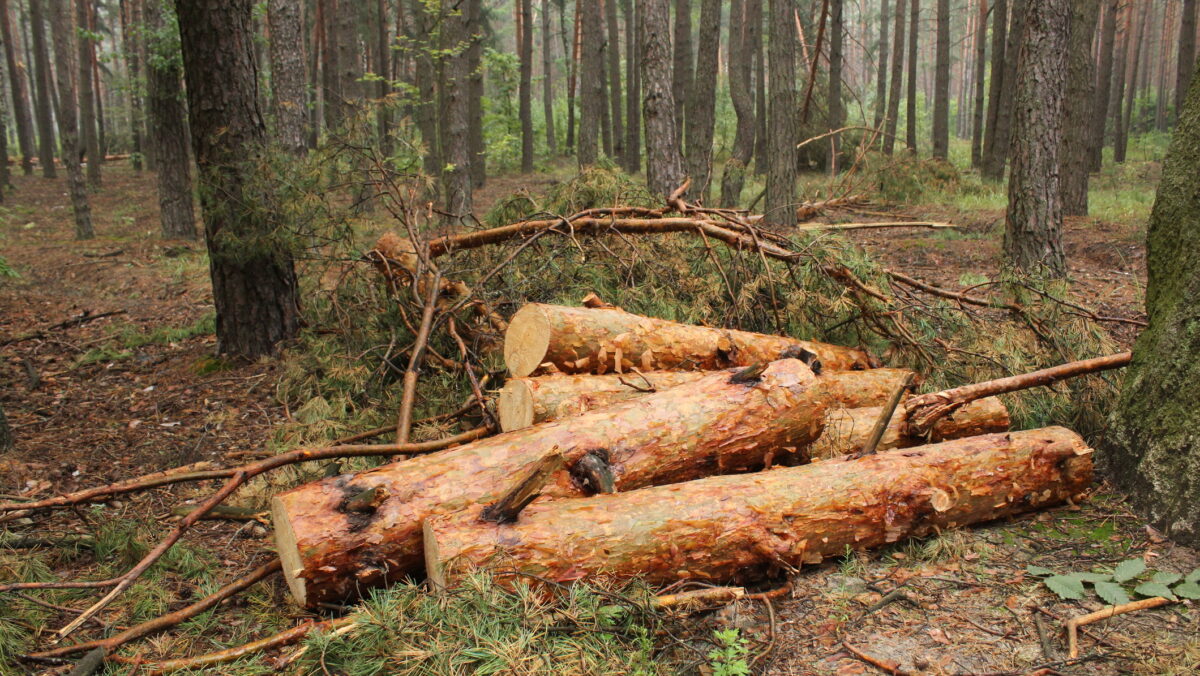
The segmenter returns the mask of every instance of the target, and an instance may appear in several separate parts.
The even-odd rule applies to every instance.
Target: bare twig
[[[1078,629],[1083,626],[1107,619],[1120,614],[1155,608],[1177,602],[1163,597],[1154,597],[1124,604],[1107,607],[1098,611],[1071,618],[1065,623],[1068,636],[1069,656],[1072,660],[1078,658],[1079,649],[1078,644]]]
[[[874,454],[876,449],[905,393],[911,387],[915,373],[909,372],[901,383],[895,389],[886,403],[882,408],[870,435],[855,457],[859,457]]]
[[[396,443],[403,444],[408,442],[412,424],[412,412],[415,400],[419,368],[429,336],[440,288],[441,273],[437,270],[429,286],[429,293],[425,303],[421,323],[410,356],[409,363],[404,375],[404,386],[396,429]]]

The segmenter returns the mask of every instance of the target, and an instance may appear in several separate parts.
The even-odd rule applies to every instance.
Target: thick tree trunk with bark
[[[542,58],[543,78],[542,87],[543,111],[547,148],[551,156],[557,155],[557,141],[553,102],[553,67],[552,44],[550,25],[550,0],[542,0],[541,9]]]
[[[1096,172],[1101,169],[1106,126],[1108,120],[1114,69],[1113,65],[1117,18],[1121,0],[1110,0],[1105,6],[1102,24],[1097,71],[1097,85],[1091,114],[1088,167],[1090,172]]]
[[[1004,248],[1007,264],[1026,272],[1037,272],[1060,278],[1066,271],[1062,240],[1062,205],[1059,182],[1059,157],[1062,135],[1062,112],[1066,73],[1068,33],[1071,0],[1041,0],[1028,3],[1020,57],[1021,67],[1017,74],[1013,107],[1012,169],[1009,182]]]
[[[57,174],[54,160],[57,149],[54,132],[52,115],[54,92],[54,87],[45,29],[45,19],[42,9],[44,0],[29,0],[30,19],[34,61],[34,75],[37,84],[36,88],[35,107],[39,139],[39,162],[44,178],[55,178]]]
[[[429,39],[438,21],[432,16],[426,3],[422,0],[411,0],[412,15],[414,22],[414,32],[417,43],[414,50],[414,79],[419,99],[414,106],[413,117],[424,145],[422,166],[424,173],[430,177],[440,176],[443,166],[438,129],[438,117],[439,113],[435,86],[437,74],[431,52],[438,47]]]
[[[1176,82],[1174,96],[1175,115],[1180,116],[1186,98],[1195,69],[1196,36],[1197,28],[1197,0],[1182,0],[1182,6],[1180,30],[1178,42]]]
[[[915,446],[930,441],[937,442],[1005,431],[1009,428],[1010,420],[1007,408],[997,397],[991,397],[971,402],[957,409],[953,414],[938,418],[927,435],[917,434],[909,428],[906,413],[903,406],[896,409],[876,447],[877,450]],[[861,449],[871,436],[884,408],[881,404],[862,407],[837,409],[830,406],[821,436],[808,447],[807,454],[812,461],[835,458]]]
[[[451,220],[463,217],[471,212],[473,204],[472,159],[469,135],[470,118],[469,91],[471,74],[467,54],[463,49],[457,49],[443,58],[443,74],[440,97],[443,108],[439,125],[442,141],[441,158],[445,163],[439,170],[442,182],[443,208]],[[457,0],[443,0],[441,22],[443,42],[448,45],[461,45],[470,40],[470,11],[459,11]]]
[[[982,150],[983,146],[986,76],[986,48],[988,5],[987,0],[979,0],[979,15],[977,23],[975,46],[973,112],[971,136],[972,145],[971,156],[972,167],[977,168],[982,164]]]
[[[94,190],[101,186],[101,168],[103,157],[100,147],[97,127],[96,94],[96,84],[93,77],[94,48],[90,20],[91,4],[90,0],[75,0],[77,62],[77,97],[80,114],[79,122],[80,128],[81,148],[86,154],[87,162],[86,173],[88,186]]]
[[[883,123],[886,110],[888,57],[889,4],[889,0],[881,0],[881,8],[879,18],[879,31],[877,44],[875,52],[876,56],[876,88],[874,108],[874,128],[879,129]]]
[[[18,60],[8,0],[0,0],[0,35],[4,43],[5,58],[8,71],[13,107],[13,117],[16,123],[18,142],[21,155],[21,166],[24,175],[33,175],[33,158],[36,152],[32,115],[24,65]]]
[[[1026,0],[1012,0],[1012,19],[1007,34],[1007,42],[1004,52],[1003,73],[991,144],[986,144],[981,174],[992,180],[1003,180],[1012,140],[1015,89],[1017,85],[1017,71],[1023,40],[1023,33],[1030,2]]]
[[[270,34],[271,85],[276,138],[283,148],[296,155],[304,155],[307,145],[307,80],[305,42],[303,32],[302,4],[297,0],[270,0],[268,7],[268,18]]]
[[[480,505],[427,520],[424,531],[428,573],[437,586],[452,585],[472,567],[493,565],[534,575],[552,582],[567,582],[596,575],[619,579],[638,578],[655,585],[683,579],[703,581],[756,580],[779,568],[792,569],[857,550],[885,545],[907,537],[998,519],[1078,498],[1092,483],[1091,449],[1072,431],[1054,427],[1033,431],[982,436],[851,459],[829,461],[747,475],[714,477],[688,483],[576,500],[538,501],[523,510],[515,523],[497,524],[479,521]]]
[[[843,0],[830,0],[830,33],[827,107],[828,113],[826,122],[828,131],[835,131],[843,126],[845,117],[842,100],[843,63],[844,7]],[[835,133],[828,138],[827,166],[832,175],[838,171],[838,157],[840,150],[840,135]]]
[[[906,114],[906,144],[908,151],[915,154],[918,148],[917,139],[917,76],[918,34],[920,11],[920,0],[909,0],[910,23],[909,27],[908,44]]]
[[[1098,18],[1099,5],[1096,0],[1073,0],[1070,24],[1070,37],[1068,45],[1067,81],[1064,105],[1063,130],[1063,146],[1061,150],[1061,188],[1064,216],[1082,216],[1088,214],[1088,198],[1090,137],[1095,93],[1093,50],[1093,39]]]
[[[904,70],[903,66],[905,50],[905,0],[896,0],[895,7],[895,24],[891,71],[890,91],[888,97],[886,127],[883,138],[883,152],[889,156],[893,154],[896,142]]]
[[[210,262],[219,352],[253,359],[274,352],[279,343],[295,337],[299,320],[297,286],[291,250],[275,233],[278,224],[267,206],[252,202],[257,192],[248,189],[255,180],[255,159],[266,144],[266,132],[260,111],[252,37],[252,0],[176,0],[186,78],[190,126],[198,173],[199,192]]]
[[[671,88],[671,72],[669,26],[669,0],[646,0],[642,3],[639,36],[641,47],[641,78],[644,89],[643,114],[646,133],[647,165],[647,184],[653,194],[666,197],[683,183],[684,173],[676,122],[676,105]]]
[[[503,431],[511,431],[535,424],[577,416],[589,411],[697,381],[709,375],[704,371],[653,371],[634,374],[581,375],[559,374],[535,377],[516,377],[508,379],[496,398],[497,413]],[[913,373],[907,370],[879,368],[862,371],[831,372],[823,374],[817,382],[823,393],[823,399],[830,409],[855,409],[881,405]]]
[[[770,85],[768,112],[768,136],[766,195],[764,219],[767,224],[779,227],[793,227],[796,223],[795,204],[797,169],[795,146],[798,142],[796,76],[796,35],[792,3],[787,0],[768,0],[769,10],[768,64]]]
[[[696,326],[632,314],[618,309],[570,307],[532,303],[523,307],[512,318],[505,336],[504,357],[510,373],[518,377],[530,375],[547,361],[563,373],[585,373],[628,372],[634,369],[699,370],[752,365],[777,359],[787,349],[804,349],[812,352],[827,371],[868,369],[872,359],[861,350],[834,345],[742,331]]]
[[[182,63],[177,52],[177,37],[168,34],[177,24],[173,17],[167,18],[163,12],[171,11],[157,0],[150,0],[145,8],[147,47],[156,57],[147,62],[147,98],[151,135],[158,154],[157,188],[163,237],[170,239],[195,239],[197,235],[193,206],[193,194],[187,113],[182,84]]]
[[[524,174],[533,172],[534,150],[532,108],[533,29],[531,0],[518,0],[519,23],[518,40],[519,75],[518,94],[519,121],[521,128],[521,170]]]
[[[667,43],[673,47],[671,82],[673,97],[676,103],[676,135],[683,145],[685,127],[686,109],[691,90],[693,77],[693,52],[691,42],[691,0],[674,0],[674,18],[673,41]]]
[[[736,117],[735,135],[731,152],[724,166],[719,206],[734,208],[738,206],[745,181],[745,175],[754,150],[756,129],[755,110],[752,88],[752,57],[762,19],[761,14],[762,0],[734,0],[731,6],[729,29],[728,64],[730,97]]]
[[[1200,351],[1200,332],[1197,328],[1195,302],[1200,290],[1200,192],[1196,189],[1200,170],[1200,84],[1193,79],[1173,135],[1149,223],[1147,238],[1148,281],[1145,300],[1150,326],[1138,337],[1118,405],[1111,419],[1106,451],[1100,459],[1110,478],[1127,492],[1136,509],[1171,537],[1191,547],[1200,543],[1200,435],[1194,422],[1200,418],[1200,397],[1195,396],[1195,383],[1200,374],[1200,364],[1194,356]]]
[[[702,0],[699,33],[699,38],[694,75],[688,106],[686,146],[685,156],[688,164],[688,172],[692,182],[688,192],[694,200],[707,203],[712,174],[712,158],[716,100],[717,96],[718,57],[720,42],[721,0]]]
[[[825,407],[814,401],[816,376],[799,360],[782,360],[772,363],[757,381],[732,382],[736,370],[714,372],[688,386],[665,391],[557,423],[549,423],[499,435],[460,447],[357,473],[321,480],[282,494],[272,500],[272,513],[285,576],[296,599],[306,605],[339,600],[418,571],[423,564],[421,523],[433,515],[497,501],[552,453],[562,454],[566,469],[556,472],[540,492],[545,497],[580,497],[596,491],[585,488],[592,478],[577,465],[584,459],[607,468],[618,491],[693,480],[715,474],[760,469],[768,453],[779,457],[812,441],[820,432]],[[352,497],[373,496],[368,509],[347,509]]]
[[[80,159],[80,141],[76,115],[77,100],[75,87],[77,50],[74,41],[76,32],[69,2],[53,2],[51,17],[57,74],[59,132],[62,146],[62,161],[68,173],[68,185],[74,218],[76,239],[91,239],[94,235],[86,186]]]
[[[988,86],[987,118],[981,154],[980,168],[982,173],[984,167],[991,161],[996,141],[996,130],[1001,109],[1001,101],[1004,90],[1003,82],[1006,75],[1006,59],[1009,8],[1007,0],[995,0],[992,10],[992,33],[991,40],[992,54],[990,59],[991,69]]]
[[[595,165],[599,158],[600,127],[604,103],[603,94],[604,77],[603,44],[604,25],[599,0],[582,3],[579,8],[582,34],[582,58],[580,70],[581,98],[579,136],[577,153],[579,166],[583,168]]]
[[[949,134],[950,46],[950,0],[937,0],[936,12],[937,23],[935,48],[936,52],[932,131],[932,155],[937,158],[946,159],[948,155]]]

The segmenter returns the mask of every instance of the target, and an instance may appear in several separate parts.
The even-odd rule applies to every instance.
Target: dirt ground
[[[118,166],[106,168],[104,190],[92,196],[97,239],[83,243],[74,241],[64,181],[15,176],[16,190],[0,210],[0,252],[21,276],[0,281],[0,398],[17,440],[17,449],[0,459],[0,491],[4,498],[38,498],[202,460],[231,465],[266,449],[274,428],[292,415],[274,399],[275,363],[226,364],[213,359],[212,307],[201,243],[160,239],[153,176]],[[733,625],[750,638],[754,671],[773,674],[863,674],[881,672],[843,645],[907,672],[935,674],[1027,673],[1112,674],[1200,673],[1200,616],[1191,603],[1127,615],[1093,626],[1081,639],[1083,661],[1067,661],[1062,620],[1101,607],[1099,601],[1060,601],[1025,570],[1030,564],[1062,572],[1107,568],[1129,558],[1142,558],[1155,570],[1188,573],[1200,564],[1196,551],[1172,545],[1127,510],[1122,499],[1101,486],[1086,503],[818,566],[792,577],[791,590],[767,602],[747,601],[684,621],[697,632]],[[995,275],[1004,214],[927,205],[899,209],[869,204],[861,208],[964,225],[956,234],[908,229],[866,230],[849,235],[888,264],[922,280],[961,289],[965,275]],[[1066,231],[1067,254],[1076,290],[1103,314],[1140,319],[1145,266],[1141,224],[1070,219]],[[189,537],[234,571],[269,560],[269,533],[261,526],[206,520]],[[199,486],[133,496],[110,503],[111,514],[148,514],[165,521],[173,505],[213,487]],[[550,178],[512,177],[492,180],[481,204],[525,186],[539,191]],[[39,518],[38,529],[62,534],[84,530],[83,511]],[[1135,328],[1115,323],[1113,333],[1122,345],[1131,345]],[[870,215],[850,212],[833,215],[838,220],[870,220]],[[280,582],[274,592],[281,603],[285,596]],[[0,582],[15,573],[0,569]]]

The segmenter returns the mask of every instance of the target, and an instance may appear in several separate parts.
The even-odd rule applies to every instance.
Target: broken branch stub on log
[[[729,383],[732,370],[713,372],[687,386],[666,390],[567,420],[509,432],[448,451],[311,483],[276,496],[271,502],[276,542],[289,586],[297,600],[306,605],[349,598],[364,589],[399,579],[422,568],[421,522],[433,513],[458,510],[472,504],[493,502],[511,489],[515,477],[526,476],[553,447],[560,448],[569,469],[554,474],[541,491],[547,497],[582,496],[588,494],[571,470],[583,456],[603,451],[617,491],[761,468],[765,457],[803,448],[819,435],[825,414],[824,392],[815,386],[825,378],[863,375],[858,373],[816,375],[800,360],[775,361],[755,383]],[[371,513],[347,511],[346,500],[381,485],[387,496]]]
[[[804,348],[815,354],[825,369],[834,371],[864,369],[877,365],[866,352],[853,348],[743,331],[695,326],[633,314],[614,308],[586,308],[530,303],[521,308],[511,319],[505,335],[504,354],[507,367],[513,376],[528,376],[548,361],[563,373],[589,373],[624,372],[636,368],[643,370],[709,370],[774,361],[788,348]]]
[[[600,574],[611,579],[640,578],[653,585],[684,579],[709,581],[754,580],[776,569],[793,570],[851,550],[880,546],[907,537],[992,520],[1063,502],[1084,492],[1092,479],[1091,451],[1078,435],[1064,428],[1052,427],[1038,430],[981,436],[872,455],[749,474],[714,477],[690,482],[581,499],[534,502],[514,524],[498,525],[478,521],[479,506],[427,519],[424,530],[427,570],[434,583],[453,586],[459,577],[475,567],[497,566],[561,584]]]
[[[1006,431],[1010,424],[1009,414],[1004,404],[995,396],[966,404],[952,414],[938,420],[930,431],[928,441],[923,437],[910,435],[902,408],[893,414],[876,448],[880,450],[913,446],[931,441],[935,442]],[[826,415],[825,425],[821,435],[808,447],[807,454],[812,461],[836,458],[861,448],[872,432],[874,426],[882,412],[882,406],[857,408],[831,409]]]

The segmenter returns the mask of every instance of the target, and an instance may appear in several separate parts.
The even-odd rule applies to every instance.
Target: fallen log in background
[[[521,308],[511,319],[505,336],[504,351],[506,365],[513,376],[528,376],[548,361],[563,373],[599,373],[628,371],[635,367],[644,370],[708,370],[773,361],[789,348],[802,348],[811,351],[827,370],[867,369],[873,365],[870,356],[860,349],[742,331],[695,326],[633,314],[614,308],[583,308],[531,303]]]
[[[307,484],[277,496],[271,501],[276,543],[288,584],[297,600],[308,605],[351,597],[363,589],[399,579],[422,568],[421,522],[434,512],[458,510],[475,503],[494,501],[509,491],[516,479],[527,475],[548,453],[561,452],[569,469],[553,475],[541,494],[556,497],[585,495],[583,477],[571,471],[585,457],[607,459],[617,491],[685,481],[720,473],[759,469],[767,455],[777,456],[804,447],[820,433],[825,412],[817,382],[833,374],[817,376],[800,360],[788,359],[771,363],[758,379],[732,383],[734,370],[710,373],[686,387],[674,388],[563,421],[509,432],[444,452]]]
[[[1009,414],[1004,404],[995,396],[969,403],[948,416],[938,420],[930,431],[929,439],[910,434],[903,407],[895,411],[877,447],[879,450],[912,446],[930,441],[936,442],[1004,431],[1010,426]],[[810,460],[830,459],[853,452],[863,446],[882,412],[880,405],[860,408],[829,409],[823,432],[806,450]]]
[[[714,477],[691,482],[576,500],[538,501],[526,508],[515,523],[501,525],[479,521],[481,505],[427,519],[424,529],[427,570],[434,583],[452,586],[459,575],[478,565],[518,571],[559,583],[599,576],[618,578],[639,577],[654,585],[682,579],[717,581],[753,579],[778,568],[792,569],[830,557],[944,529],[991,520],[1062,502],[1083,492],[1092,481],[1091,451],[1077,434],[1058,426],[1039,430],[980,436],[845,460],[837,460],[750,474]]]
[[[496,398],[497,412],[502,430],[509,431],[544,422],[564,419],[620,402],[645,396],[650,393],[693,382],[708,375],[703,371],[657,371],[606,375],[562,374],[508,379]],[[829,408],[855,408],[880,405],[911,371],[901,369],[881,368],[862,371],[825,373],[815,382]]]

